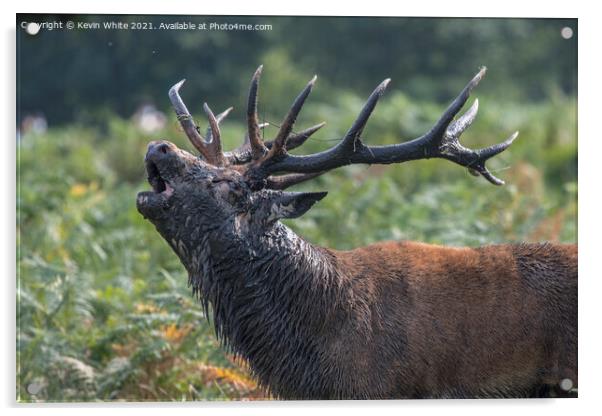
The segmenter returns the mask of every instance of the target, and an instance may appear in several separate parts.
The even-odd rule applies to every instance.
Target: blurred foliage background
[[[463,19],[294,17],[62,16],[19,15],[17,26],[23,21],[149,22],[156,26],[177,21],[270,24],[271,31],[43,30],[35,37],[18,30],[18,269],[17,400],[22,401],[256,399],[266,398],[247,374],[244,363],[222,352],[202,311],[187,289],[185,270],[157,232],[135,210],[135,193],[148,189],[142,161],[148,141],[165,137],[186,149],[191,149],[168,106],[167,89],[183,77],[189,78],[181,94],[203,127],[202,102],[207,101],[217,112],[233,104],[236,109],[222,126],[226,150],[239,144],[244,134],[244,104],[250,78],[257,65],[264,64],[260,98],[261,118],[277,126],[292,100],[315,72],[319,81],[297,124],[299,129],[326,120],[327,125],[296,153],[316,152],[333,145],[350,125],[370,91],[386,76],[394,79],[362,137],[368,144],[386,144],[414,138],[429,129],[450,101],[483,64],[490,71],[473,95],[480,98],[480,115],[463,137],[463,144],[476,148],[499,142],[518,129],[522,133],[512,147],[488,164],[508,185],[499,188],[444,160],[419,161],[396,166],[355,166],[342,168],[297,188],[329,191],[329,196],[300,219],[288,223],[295,231],[317,244],[345,250],[384,239],[410,239],[449,245],[472,245],[518,241],[576,242],[577,200],[577,112],[576,97],[577,21],[573,19]],[[566,27],[572,28],[573,37],[560,36]],[[275,135],[277,127],[268,127],[265,136]]]

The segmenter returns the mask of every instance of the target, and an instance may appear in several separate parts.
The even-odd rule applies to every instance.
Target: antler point
[[[476,74],[468,85],[468,92],[470,92],[473,88],[477,86],[484,76],[485,76],[487,69],[484,65],[483,68],[482,66],[477,74]]]
[[[172,96],[174,94],[178,94],[181,87],[184,83],[185,83],[186,79],[182,79],[182,80],[173,85],[169,90],[168,95]]]

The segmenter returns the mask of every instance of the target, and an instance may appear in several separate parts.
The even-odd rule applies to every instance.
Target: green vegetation
[[[148,189],[142,162],[145,146],[151,138],[136,129],[131,121],[112,118],[99,130],[76,125],[48,130],[48,134],[23,136],[20,144],[19,243],[19,281],[18,400],[183,400],[263,397],[243,370],[219,347],[198,303],[192,298],[186,286],[187,276],[179,261],[156,231],[135,210],[136,191]],[[289,224],[314,243],[345,249],[385,239],[413,239],[436,243],[470,245],[523,240],[576,241],[576,157],[574,99],[565,99],[553,104],[515,108],[505,107],[481,96],[482,113],[464,140],[474,146],[491,144],[516,128],[522,131],[520,139],[491,165],[509,184],[498,188],[443,160],[422,161],[387,167],[357,166],[339,169],[302,187],[331,193],[305,216]],[[406,122],[425,108],[411,103],[399,92],[384,100],[365,134],[366,141],[388,143],[399,139],[392,126],[403,123],[409,137],[427,126],[426,122]],[[329,125],[303,148],[310,152],[331,145],[330,140],[343,130],[362,100],[347,93],[329,108],[309,105],[302,121],[307,125],[319,120],[318,114],[328,114]],[[226,122],[223,134],[231,139],[241,137],[243,125]],[[185,148],[184,135],[175,128],[154,135],[171,138]],[[426,119],[433,120],[442,108],[433,105]],[[42,389],[34,396],[27,392],[31,384]]]
[[[237,108],[222,125],[226,150],[239,144],[244,134],[244,98],[251,73],[260,62],[265,65],[260,96],[262,117],[274,125],[266,129],[266,136],[273,136],[289,102],[316,71],[321,77],[296,126],[303,128],[325,120],[328,124],[295,153],[314,152],[332,146],[350,125],[372,88],[389,75],[394,79],[362,136],[367,144],[386,144],[414,138],[429,129],[450,100],[484,63],[491,71],[475,92],[480,102],[480,114],[461,140],[473,149],[500,142],[517,129],[521,134],[511,148],[489,162],[489,168],[508,183],[499,188],[444,160],[417,161],[394,166],[351,166],[334,171],[296,188],[329,191],[329,195],[303,217],[286,223],[313,243],[344,250],[386,239],[408,239],[448,245],[473,245],[518,241],[576,241],[577,203],[577,158],[574,47],[560,46],[559,27],[576,21],[474,20],[374,21],[346,19],[285,19],[270,33],[213,33],[203,37],[188,33],[140,34],[97,31],[66,38],[66,32],[43,33],[36,40],[20,39],[20,52],[35,60],[20,69],[20,118],[28,112],[43,111],[52,126],[45,133],[23,132],[19,139],[18,246],[18,282],[17,397],[20,401],[264,399],[242,363],[222,351],[198,302],[190,295],[184,268],[150,223],[139,215],[135,206],[136,192],[149,189],[142,162],[148,141],[166,137],[184,149],[191,149],[171,113],[164,129],[151,134],[141,131],[129,117],[146,98],[167,111],[167,88],[184,75],[190,78],[182,94],[201,125],[207,125],[200,115],[202,100],[208,100],[216,112],[232,104]],[[155,47],[162,53],[159,61],[143,54]],[[111,52],[81,45],[104,45],[112,41]],[[404,49],[394,56],[391,51],[398,45]],[[345,55],[364,50],[356,59]]]

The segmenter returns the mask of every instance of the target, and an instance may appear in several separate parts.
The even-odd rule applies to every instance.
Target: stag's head
[[[220,122],[230,113],[231,108],[216,116],[206,103],[204,109],[208,119],[208,127],[203,138],[179,94],[183,81],[173,86],[168,94],[183,130],[200,155],[195,156],[167,141],[154,141],[149,144],[145,160],[148,177],[153,191],[138,193],[137,206],[141,214],[152,222],[166,239],[173,245],[183,240],[186,245],[208,230],[217,230],[225,235],[251,232],[255,234],[267,231],[281,218],[294,218],[303,214],[315,203],[325,196],[326,192],[310,193],[285,192],[286,188],[317,176],[329,170],[345,165],[358,163],[375,164],[387,164],[434,157],[444,158],[466,167],[475,175],[481,175],[495,185],[504,184],[485,168],[485,161],[506,149],[516,137],[516,133],[503,143],[477,150],[468,149],[460,144],[459,137],[475,118],[478,108],[478,100],[462,116],[454,119],[485,72],[484,68],[471,80],[428,133],[412,141],[386,146],[365,146],[360,139],[363,129],[390,80],[384,80],[371,94],[356,120],[339,143],[326,151],[306,156],[289,155],[288,151],[303,144],[323,123],[299,132],[292,131],[295,121],[316,80],[312,79],[294,101],[273,140],[264,141],[257,111],[258,88],[262,67],[259,67],[252,78],[247,107],[248,132],[243,144],[233,151],[223,152],[221,144]]]
[[[179,82],[170,89],[169,96],[181,126],[194,147],[200,152],[198,157],[165,140],[149,142],[145,159],[146,170],[152,191],[138,193],[137,204],[139,212],[153,223],[168,241],[175,238],[181,239],[195,230],[207,230],[230,226],[225,232],[238,232],[268,230],[278,219],[299,217],[324,196],[325,192],[308,193],[288,192],[282,191],[288,187],[316,176],[321,172],[277,176],[271,175],[266,167],[271,161],[280,160],[286,149],[297,147],[321,127],[323,123],[293,134],[293,125],[304,101],[311,89],[315,79],[304,90],[287,116],[275,140],[264,142],[261,137],[262,130],[267,124],[258,123],[257,106],[257,91],[261,70],[261,66],[253,76],[248,106],[248,131],[243,144],[233,151],[223,153],[221,144],[220,122],[230,113],[232,107],[215,116],[207,104],[203,106],[209,122],[205,137],[201,135],[178,92],[185,81]]]

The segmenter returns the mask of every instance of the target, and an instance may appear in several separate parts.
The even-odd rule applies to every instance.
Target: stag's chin
[[[137,196],[137,210],[146,218],[152,220],[162,217],[168,207],[168,201],[175,192],[169,181],[161,176],[161,172],[156,162],[152,160],[154,156],[149,152],[145,160],[145,167],[147,172],[149,185],[150,184],[153,191],[140,192]]]
[[[153,176],[149,175],[149,182],[152,188],[152,191],[146,191],[138,193],[136,202],[138,211],[148,220],[158,219],[165,215],[168,205],[168,201],[174,193],[174,190],[167,180],[166,181],[157,176]]]
[[[154,191],[146,191],[138,193],[136,201],[137,209],[143,217],[150,220],[159,219],[165,215],[168,207],[168,201],[169,197],[162,193],[158,193]]]

